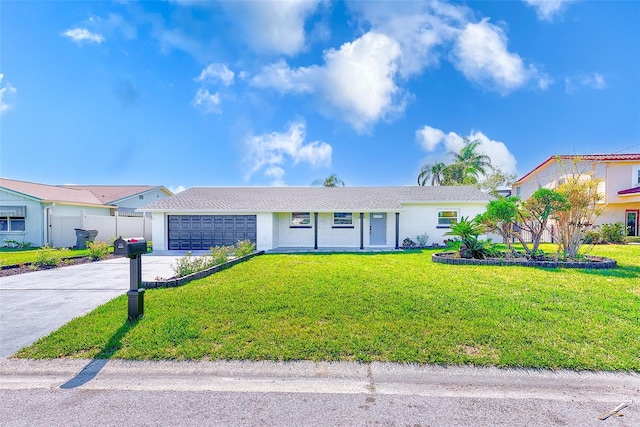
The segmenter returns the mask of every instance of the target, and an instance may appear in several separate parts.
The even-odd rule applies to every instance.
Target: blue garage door
[[[169,250],[207,250],[212,246],[233,245],[240,240],[248,240],[256,244],[256,215],[170,215],[168,223],[169,245]]]

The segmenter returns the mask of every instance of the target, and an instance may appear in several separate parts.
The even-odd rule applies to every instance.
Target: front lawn
[[[148,290],[145,295],[145,317],[128,324],[126,295],[118,298],[74,321],[19,353],[18,357],[43,358],[68,357],[142,359],[206,359],[384,361],[415,363],[460,364],[601,370],[640,371],[640,246],[601,246],[590,253],[618,259],[619,267],[612,270],[549,270],[521,267],[455,266],[431,263],[432,250],[387,254],[263,255],[180,288]]]

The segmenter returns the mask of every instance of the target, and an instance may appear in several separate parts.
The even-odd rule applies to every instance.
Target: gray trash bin
[[[86,249],[86,243],[94,241],[96,236],[97,236],[98,232],[97,230],[91,230],[75,228],[77,239],[76,248],[81,249]]]

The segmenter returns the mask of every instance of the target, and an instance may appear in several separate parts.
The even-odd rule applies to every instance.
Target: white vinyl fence
[[[58,216],[54,215],[50,217],[50,229],[49,240],[50,244],[56,247],[72,247],[76,245],[77,240],[75,228],[79,228],[99,231],[94,241],[101,241],[110,243],[115,239],[119,237],[127,238],[132,237],[143,237],[148,241],[152,239],[151,219],[143,216],[137,217],[105,216],[92,215],[66,216]]]

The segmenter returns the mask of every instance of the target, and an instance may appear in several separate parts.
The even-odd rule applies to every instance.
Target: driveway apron
[[[108,260],[5,277],[0,277],[0,357],[7,357],[60,327],[69,321],[86,313],[129,290],[129,258],[116,258]],[[158,276],[167,278],[173,275],[171,264],[175,264],[176,257],[144,255],[142,259],[142,281],[152,281]],[[123,316],[127,317],[127,306],[123,305]]]

